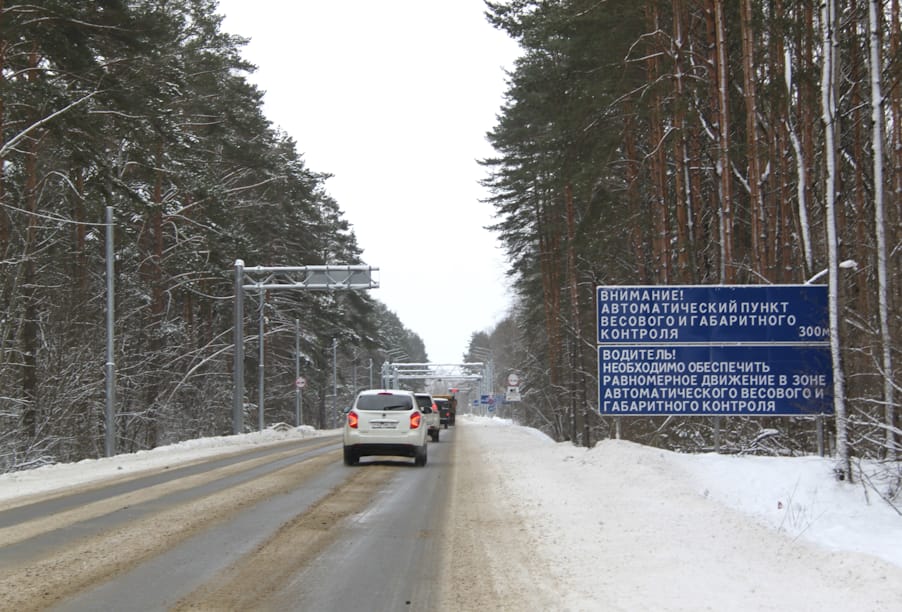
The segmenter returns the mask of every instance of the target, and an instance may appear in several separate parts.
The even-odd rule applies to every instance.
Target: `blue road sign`
[[[829,333],[826,285],[694,285],[686,286],[597,286],[598,344],[727,344],[736,342],[751,343],[825,343],[829,341]]]
[[[706,416],[726,415],[771,416],[833,414],[830,346],[783,345],[763,346],[602,346],[598,346],[599,412],[608,415],[652,416],[661,415]]]

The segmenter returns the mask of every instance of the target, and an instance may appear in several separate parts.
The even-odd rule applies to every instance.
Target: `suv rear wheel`
[[[350,466],[356,466],[359,462],[359,458],[354,450],[348,447],[343,447],[344,459],[344,464]]]
[[[421,445],[423,446],[417,447],[415,457],[415,465],[421,467],[426,465],[427,461],[427,444]]]

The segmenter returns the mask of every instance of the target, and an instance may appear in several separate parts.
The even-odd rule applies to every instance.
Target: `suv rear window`
[[[418,403],[419,408],[423,409],[432,407],[432,403],[429,396],[423,395],[416,395],[417,405]]]
[[[410,396],[399,394],[379,394],[377,395],[362,395],[358,397],[355,407],[360,410],[369,411],[398,410],[410,410],[413,406]]]

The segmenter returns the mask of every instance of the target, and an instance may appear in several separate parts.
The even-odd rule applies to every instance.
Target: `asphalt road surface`
[[[428,610],[441,609],[442,527],[446,522],[453,477],[454,429],[442,430],[440,443],[430,443],[428,465],[417,469],[409,459],[364,458],[360,466],[348,467],[342,464],[340,436],[324,437],[275,445],[132,476],[0,506],[0,610],[128,611],[133,610]]]

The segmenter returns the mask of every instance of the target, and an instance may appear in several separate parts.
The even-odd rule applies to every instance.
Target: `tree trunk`
[[[850,194],[851,214],[842,214],[842,208],[838,212],[838,232],[840,244],[849,246],[846,252],[851,257],[862,262],[871,259],[869,248],[870,222],[874,216],[868,214],[868,199],[864,162],[869,156],[866,145],[867,141],[866,116],[867,101],[865,95],[864,59],[858,44],[848,44],[848,76],[849,92],[844,96],[850,98],[849,120],[852,137],[850,151],[851,159],[856,160],[850,189],[840,186],[846,192]],[[856,300],[856,309],[860,312],[872,312],[870,305],[871,293],[867,287],[853,289],[852,294]],[[853,26],[858,34],[859,28],[864,29],[857,20]],[[859,32],[866,39],[866,32]]]
[[[559,293],[560,287],[557,271],[557,261],[558,241],[555,234],[555,223],[550,219],[549,206],[537,203],[537,227],[539,238],[540,260],[548,349],[548,360],[550,371],[550,379],[552,386],[560,383],[559,371],[560,331],[560,298]]]
[[[37,279],[36,262],[38,195],[38,168],[37,159],[40,135],[40,130],[36,130],[26,138],[24,161],[24,188],[25,208],[28,212],[25,243],[23,251],[24,267],[21,286],[24,311],[21,333],[22,351],[23,355],[21,372],[23,407],[21,415],[23,434],[27,440],[34,440],[37,434],[38,388],[37,366],[38,338],[38,316],[36,283]],[[38,54],[35,48],[30,55],[28,80],[33,81],[37,79]]]
[[[765,278],[770,278],[765,250],[768,238],[765,234],[766,222],[764,215],[764,206],[761,190],[761,177],[758,148],[757,110],[757,93],[755,72],[754,35],[752,21],[752,0],[741,0],[741,27],[743,70],[743,81],[746,117],[746,130],[747,164],[750,205],[749,206],[751,257],[752,269]]]
[[[723,0],[713,0],[714,34],[715,38],[714,53],[714,62],[717,78],[718,128],[719,148],[717,160],[717,170],[720,180],[719,230],[720,234],[720,281],[725,284],[734,284],[736,279],[736,270],[733,258],[733,226],[734,220],[730,152],[729,93],[729,74],[726,41],[726,30],[723,12]]]
[[[891,256],[888,262],[889,269],[896,271],[894,276],[888,279],[888,312],[897,313],[902,305],[902,280],[899,276],[899,272],[902,268],[902,248],[897,247],[902,244],[902,82],[901,78],[896,80],[891,90],[889,115],[892,121],[890,165],[892,172],[891,187],[886,208],[887,228],[889,232],[889,238],[896,247],[890,249]],[[891,18],[889,22],[890,36],[890,57],[899,58],[902,50],[902,13],[899,0],[892,0],[891,9]],[[891,322],[890,336],[898,338],[902,333],[899,318],[895,317]],[[900,411],[895,412],[894,428],[897,432],[902,426]],[[885,373],[895,383],[895,372],[889,372]],[[895,439],[899,440],[898,433]]]
[[[902,81],[901,76],[891,89],[890,101],[891,105],[890,109],[892,120],[892,165],[893,169],[892,184],[888,209],[889,221],[888,228],[895,228],[894,244],[902,246]],[[890,57],[899,59],[902,53],[902,12],[899,0],[892,0],[890,26],[891,37],[890,48]],[[897,270],[902,269],[902,249],[894,249],[895,253],[894,257],[895,263],[892,267]],[[902,280],[898,280],[893,294],[895,299],[902,303]]]
[[[884,418],[886,427],[885,440],[887,460],[895,462],[897,458],[894,429],[895,419],[892,348],[892,340],[889,324],[889,287],[884,205],[883,143],[884,137],[884,117],[881,75],[882,71],[880,31],[880,0],[870,0],[869,5],[870,72],[871,78],[872,139],[874,184],[874,220],[877,254],[879,324],[882,352]]]
[[[643,232],[645,216],[642,212],[642,202],[638,192],[639,182],[639,166],[637,155],[635,137],[635,118],[633,106],[627,102],[624,106],[625,119],[624,124],[624,150],[626,158],[626,186],[630,217],[633,221],[630,231],[632,244],[636,261],[637,278],[641,284],[648,284],[650,279],[648,272],[645,236]]]
[[[850,483],[852,477],[848,441],[847,421],[845,401],[845,386],[840,339],[839,260],[836,212],[836,200],[838,179],[836,135],[837,129],[837,112],[835,75],[837,71],[835,66],[837,41],[835,27],[836,21],[834,0],[826,0],[822,6],[822,30],[823,60],[821,89],[822,119],[824,124],[826,173],[825,198],[829,284],[829,309],[831,354],[833,359],[833,376],[834,406],[837,435],[838,472]]]
[[[6,260],[9,245],[11,226],[11,222],[5,206],[0,206],[0,259]],[[6,53],[9,42],[0,38],[0,91],[5,91],[6,87],[5,71],[6,61]],[[0,156],[0,203],[5,202],[5,158]],[[3,97],[0,95],[0,146],[4,145],[4,133],[5,108]],[[0,20],[2,20],[4,8],[4,0],[0,0]]]
[[[659,47],[654,42],[647,55],[646,65],[647,79],[651,87],[651,101],[649,133],[650,167],[654,195],[652,220],[654,225],[653,254],[655,268],[653,277],[658,284],[670,284],[670,252],[668,219],[669,211],[666,195],[666,162],[662,104],[659,86],[655,84],[660,75]],[[646,6],[648,24],[651,31],[658,31],[658,16],[657,3],[653,2]],[[659,40],[656,35],[653,40]]]
[[[144,395],[146,422],[145,446],[153,449],[159,442],[160,425],[159,420],[159,400],[162,390],[162,378],[160,369],[164,360],[163,356],[164,346],[162,331],[164,307],[162,271],[163,236],[163,169],[165,161],[163,154],[163,143],[158,141],[155,158],[155,166],[151,208],[148,221],[148,250],[146,257],[148,261],[146,278],[151,291],[151,307],[148,320],[148,370]]]
[[[578,381],[583,372],[581,356],[583,343],[582,338],[582,327],[580,321],[580,308],[578,288],[578,276],[576,264],[575,232],[575,219],[572,184],[568,183],[565,187],[565,198],[567,209],[567,265],[569,280],[569,290],[571,306],[570,316],[572,329],[571,334],[571,361],[570,365],[571,377],[569,392],[575,427],[574,443],[582,436],[582,445],[588,445],[588,419],[585,413],[585,405],[580,405],[578,390],[579,386]]]
[[[778,103],[773,104],[770,122],[774,133],[771,158],[777,165],[778,186],[776,192],[776,203],[772,198],[768,207],[771,212],[768,217],[774,217],[768,229],[771,233],[774,256],[771,262],[778,282],[785,283],[793,282],[793,274],[797,267],[793,249],[794,240],[793,233],[792,193],[791,174],[789,160],[790,152],[790,138],[788,131],[791,103],[789,87],[785,92],[779,90],[775,92]],[[779,30],[771,42],[772,77],[777,84],[782,79],[786,69],[785,44],[786,31],[783,25],[785,16],[782,0],[775,0],[773,19]]]
[[[675,107],[674,116],[674,154],[675,215],[677,239],[677,280],[682,283],[694,283],[693,229],[694,223],[694,210],[690,176],[690,164],[687,140],[687,123],[685,119],[685,109],[687,103],[683,76],[684,12],[681,0],[672,0],[673,20],[673,50]]]
[[[803,168],[800,168],[800,179],[804,178],[804,202],[798,203],[803,241],[809,245],[805,259],[806,266],[805,277],[809,277],[815,273],[815,256],[811,234],[809,214],[815,201],[813,163],[815,159],[814,146],[814,136],[816,120],[816,99],[813,85],[815,68],[813,57],[814,35],[815,29],[813,0],[804,0],[804,25],[801,29],[802,40],[799,45],[801,70],[803,74],[799,89],[799,97],[801,144]]]
[[[74,268],[72,276],[75,281],[75,286],[82,291],[87,290],[88,283],[87,266],[87,259],[85,250],[86,244],[86,233],[87,221],[85,208],[84,181],[84,170],[76,170],[73,210],[74,232],[74,252],[72,260]]]

